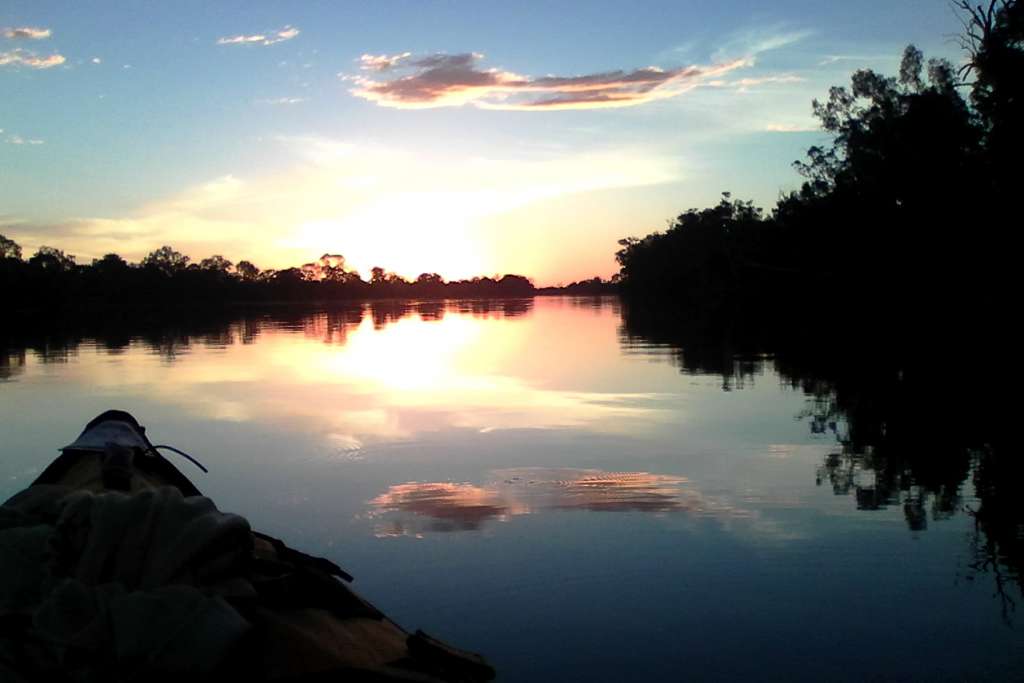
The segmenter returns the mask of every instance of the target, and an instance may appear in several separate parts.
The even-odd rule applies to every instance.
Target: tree
[[[319,263],[315,262],[309,262],[302,265],[299,269],[302,279],[307,281],[318,282],[323,278],[322,269]]]
[[[41,246],[37,252],[29,259],[29,264],[47,271],[60,272],[72,271],[75,267],[75,257],[72,255],[65,255],[63,251],[49,246]]]
[[[119,255],[115,253],[108,253],[100,259],[93,259],[92,267],[95,271],[104,275],[109,275],[122,274],[130,268],[129,264]]]
[[[914,172],[933,170],[917,155],[935,150],[944,155],[963,156],[977,140],[966,104],[956,91],[953,67],[944,60],[929,60],[927,82],[922,76],[923,54],[911,44],[904,51],[898,78],[887,77],[867,69],[857,70],[852,77],[850,88],[832,87],[827,102],[813,100],[812,108],[823,129],[833,135],[832,148],[812,147],[808,152],[809,162],[795,162],[795,168],[811,182],[804,190],[819,194],[831,191],[839,184],[867,186],[869,179],[875,179],[876,185],[899,189],[901,183],[893,181],[914,179]]]
[[[340,254],[329,254],[325,253],[320,257],[319,262],[322,268],[334,268],[343,270],[346,263],[345,257]]]
[[[167,276],[171,276],[181,271],[185,270],[189,263],[190,258],[168,246],[164,245],[150,253],[142,260],[141,264],[143,267],[153,269]]]
[[[229,273],[233,265],[231,261],[220,255],[214,255],[204,259],[200,262],[199,266],[202,270],[215,272],[223,274]]]
[[[621,279],[627,290],[669,294],[697,304],[717,305],[721,298],[736,290],[739,284],[739,267],[742,261],[756,252],[756,242],[761,239],[762,210],[749,201],[733,200],[727,191],[717,206],[701,210],[691,209],[678,216],[665,232],[655,232],[642,239],[631,237],[619,241],[621,248],[615,255],[621,267]]]
[[[999,190],[1003,192],[1015,193],[1020,182],[1015,182],[1016,169],[1024,149],[1024,81],[1021,75],[1024,71],[1024,7],[1016,0],[989,0],[987,6],[979,5],[972,7],[967,0],[960,0],[955,5],[960,13],[964,29],[960,42],[969,57],[959,73],[965,78],[973,76],[971,99],[980,116],[985,136],[985,146]]]
[[[343,284],[352,280],[351,276],[345,269],[345,256],[338,254],[323,254],[317,264],[319,271],[319,280],[330,282],[335,282]],[[359,279],[357,274],[355,279]]]
[[[247,282],[251,282],[255,281],[259,278],[260,272],[259,268],[249,261],[243,260],[236,265],[236,271],[241,279]]]
[[[444,283],[443,277],[436,273],[421,273],[415,280],[416,284],[425,285],[440,285]]]
[[[781,198],[774,214],[778,229],[774,243],[784,266],[815,270],[843,289],[843,294],[867,306],[869,301],[884,305],[890,313],[908,309],[924,315],[923,301],[966,300],[973,285],[972,269],[984,268],[987,234],[997,226],[979,216],[979,199],[989,192],[988,174],[982,171],[981,131],[966,101],[957,90],[954,67],[944,60],[928,60],[913,46],[906,47],[897,78],[866,70],[855,71],[849,87],[833,87],[826,102],[814,101],[812,109],[833,142],[828,146],[810,148],[807,161],[794,164],[807,179],[799,192]],[[975,226],[969,240],[964,238],[967,225]]]
[[[4,259],[9,258],[19,260],[22,258],[22,249],[17,243],[1,234],[0,235],[0,259]]]
[[[520,296],[527,296],[533,293],[535,288],[532,282],[524,276],[513,274],[509,274],[502,277],[498,282],[501,294]]]

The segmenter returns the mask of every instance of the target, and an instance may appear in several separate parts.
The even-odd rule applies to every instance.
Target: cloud
[[[223,45],[236,44],[259,43],[267,40],[266,36],[262,34],[255,34],[251,35],[239,35],[228,37],[219,37],[216,44]]]
[[[17,39],[38,40],[48,38],[52,35],[52,31],[49,29],[25,26],[26,27],[9,27],[2,29],[2,34],[4,38],[13,39]]]
[[[264,44],[269,45],[292,39],[299,35],[300,30],[291,26],[287,26],[276,33],[273,37],[264,42]]]
[[[250,44],[271,45],[292,39],[299,35],[300,30],[287,24],[286,26],[279,30],[268,34],[253,34],[249,35],[241,34],[233,36],[220,37],[216,42],[220,45],[239,45]]]
[[[411,52],[407,52],[394,55],[377,55],[363,54],[359,59],[361,69],[375,71],[387,71],[397,66],[402,62],[408,60],[411,56]]]
[[[40,145],[45,143],[45,141],[41,139],[24,138],[18,135],[11,135],[6,140],[7,143],[17,145]],[[4,131],[0,130],[0,134]]]
[[[728,88],[742,93],[758,86],[774,84],[784,84],[803,83],[807,80],[803,77],[791,74],[781,74],[777,75],[772,75],[756,77],[748,77],[739,79],[731,80],[720,79],[710,80],[705,83],[708,86],[718,88]]]
[[[66,61],[65,57],[59,54],[54,54],[46,56],[39,56],[34,53],[17,47],[16,49],[5,52],[0,52],[0,66],[23,66],[35,69],[46,69],[58,66],[62,64]]]
[[[363,55],[359,60],[361,69],[380,73],[399,71],[405,74],[379,80],[365,76],[347,76],[342,78],[355,82],[352,94],[384,106],[399,108],[428,108],[469,104],[486,109],[530,111],[603,108],[633,106],[678,95],[726,73],[751,64],[748,58],[740,58],[708,66],[691,66],[668,69],[651,66],[628,71],[619,70],[585,75],[564,77],[557,76],[531,77],[493,68],[485,69],[478,66],[484,55],[476,53],[438,54],[416,57],[404,53],[396,55]]]
[[[806,78],[791,74],[784,74],[780,75],[776,75],[760,77],[755,77],[738,79],[729,83],[729,85],[742,89],[767,84],[790,83],[797,83],[804,82]]]
[[[818,62],[818,66],[826,66],[842,62],[851,61],[864,62],[893,61],[893,54],[865,55],[833,54],[825,56],[822,60]]]
[[[810,122],[806,123],[777,123],[769,123],[765,125],[764,130],[770,132],[790,133],[807,132],[815,132],[821,130],[820,126]]]
[[[278,98],[270,98],[257,100],[257,103],[263,104],[282,105],[288,105],[301,103],[306,101],[306,98],[294,97],[280,97]]]
[[[736,32],[730,38],[723,42],[713,54],[712,59],[716,61],[723,61],[739,55],[752,59],[763,53],[781,49],[802,41],[814,34],[810,30],[793,30],[784,25],[778,24],[771,26],[766,26]]]

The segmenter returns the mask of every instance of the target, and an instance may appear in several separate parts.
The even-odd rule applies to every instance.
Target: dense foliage
[[[0,279],[5,291],[22,294],[11,302],[14,307],[30,311],[56,311],[71,305],[92,308],[114,308],[128,306],[202,305],[217,302],[251,302],[359,300],[381,298],[529,297],[536,291],[530,279],[519,275],[484,277],[448,282],[436,273],[424,273],[411,281],[381,268],[373,268],[368,282],[355,271],[346,270],[344,256],[325,254],[319,260],[294,268],[279,270],[261,270],[247,260],[235,264],[218,254],[191,264],[190,258],[168,246],[157,248],[136,264],[130,264],[117,254],[108,254],[89,265],[78,265],[73,257],[55,248],[44,246],[26,261],[21,258],[21,247],[0,235]]]
[[[991,0],[986,7],[960,3],[969,60],[961,70],[907,47],[898,76],[889,77],[865,70],[854,73],[850,88],[832,88],[826,101],[813,104],[831,145],[811,148],[797,168],[807,179],[798,191],[782,197],[770,214],[726,196],[717,207],[684,212],[664,232],[623,240],[618,256],[626,299],[623,311],[625,337],[674,347],[683,372],[720,372],[728,389],[754,379],[770,361],[783,379],[810,396],[806,416],[815,432],[834,435],[840,445],[818,468],[818,483],[854,497],[860,510],[902,507],[909,529],[921,533],[931,522],[962,513],[975,521],[967,569],[991,574],[1008,619],[1016,604],[1010,586],[1024,589],[1024,512],[1017,490],[1024,468],[1009,430],[1016,422],[1005,396],[1007,343],[1012,338],[1017,214],[1015,196],[1021,186],[1024,64],[1024,11],[1016,0]]]
[[[807,178],[799,190],[782,197],[768,216],[747,202],[731,201],[728,194],[717,207],[684,212],[663,232],[623,240],[617,256],[627,293],[665,297],[712,309],[737,301],[788,307],[794,299],[839,305],[844,312],[898,317],[942,314],[990,314],[1009,286],[1014,191],[1020,186],[1019,160],[1022,152],[1021,68],[1024,64],[1022,9],[1017,1],[993,1],[987,10],[964,5],[969,63],[959,72],[945,60],[928,60],[912,45],[905,50],[898,76],[890,77],[866,69],[855,72],[849,88],[833,87],[826,102],[813,102],[813,111],[831,137],[831,145],[810,148],[807,160],[795,166]],[[961,92],[969,86],[969,102]]]

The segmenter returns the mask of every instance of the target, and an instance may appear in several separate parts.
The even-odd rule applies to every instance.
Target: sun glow
[[[449,156],[319,138],[280,138],[276,142],[290,165],[275,173],[229,175],[196,184],[174,196],[144,205],[129,215],[68,220],[59,246],[79,257],[81,263],[114,251],[134,262],[162,244],[169,244],[196,260],[219,252],[234,261],[248,259],[261,268],[288,268],[314,260],[324,253],[343,253],[349,266],[366,278],[375,265],[411,279],[426,271],[451,279],[514,273],[534,278],[540,285],[559,281],[568,265],[585,275],[611,275],[615,240],[635,226],[580,219],[579,203],[595,206],[595,194],[605,190],[669,183],[682,177],[679,161],[649,150],[626,148],[544,154],[541,158],[502,159],[462,154]],[[567,200],[574,208],[568,220],[553,226],[545,220],[555,199]],[[11,230],[10,235],[29,251],[39,246],[38,235]]]
[[[434,396],[438,394],[467,388],[467,378],[455,368],[464,349],[473,344],[481,333],[480,322],[467,317],[451,317],[427,325],[417,316],[403,319],[388,326],[384,333],[373,333],[371,320],[366,319],[349,338],[344,349],[331,349],[314,363],[312,372],[357,383],[375,390],[398,391],[411,398],[415,396]],[[409,349],[416,349],[416,353],[409,353]]]
[[[472,218],[486,212],[479,199],[470,195],[431,193],[403,193],[380,198],[348,214],[332,219],[310,221],[301,225],[293,238],[283,241],[288,248],[313,253],[327,245],[343,244],[348,268],[356,270],[365,278],[369,277],[371,268],[378,266],[412,280],[423,272],[440,273],[448,280],[494,273],[495,267],[486,247],[472,231]]]

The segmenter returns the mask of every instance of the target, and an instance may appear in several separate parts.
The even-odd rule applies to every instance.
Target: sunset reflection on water
[[[797,647],[799,662],[815,661],[841,638],[858,653],[886,641],[884,669],[911,680],[920,667],[891,668],[904,647],[927,653],[932,679],[965,662],[981,666],[1019,648],[1019,636],[1003,627],[987,581],[965,581],[961,557],[975,519],[967,514],[929,518],[927,532],[908,533],[904,505],[859,506],[878,485],[863,468],[840,457],[843,424],[821,431],[808,417],[808,397],[762,356],[737,360],[714,345],[665,344],[657,335],[639,335],[616,299],[537,298],[531,301],[374,302],[327,310],[275,310],[160,321],[152,327],[120,329],[107,320],[93,329],[24,334],[0,350],[1,487],[8,496],[25,487],[90,418],[111,407],[133,411],[156,443],[173,444],[201,460],[209,474],[175,460],[220,509],[245,515],[254,526],[307,553],[328,557],[355,576],[359,592],[404,624],[421,625],[442,637],[489,654],[506,680],[653,680],[675,676],[701,657],[718,656],[717,671],[749,660],[751,643],[762,643],[761,662]],[[804,680],[830,680],[843,662],[833,659],[805,672]],[[625,652],[629,666],[595,665],[594,652]],[[750,665],[738,680],[763,679],[766,668]],[[842,614],[842,634],[818,627]],[[966,640],[977,657],[958,657],[955,649]],[[783,668],[778,678],[799,679],[801,671]]]
[[[496,430],[583,427],[601,432],[626,433],[665,417],[657,393],[589,390],[578,379],[606,371],[609,346],[590,342],[607,334],[610,309],[596,315],[533,315],[530,305],[519,303],[483,307],[480,302],[426,302],[402,306],[390,303],[308,315],[292,324],[271,319],[235,323],[218,334],[160,341],[159,346],[135,338],[115,356],[98,348],[91,354],[86,346],[74,351],[75,363],[61,369],[63,378],[92,386],[99,394],[141,394],[195,415],[227,422],[269,422],[289,430],[319,434],[326,444],[340,444],[347,454],[367,444],[412,439],[420,434],[458,428],[488,433]],[[28,356],[17,369],[30,378],[52,372],[54,358]],[[545,346],[543,354],[535,352],[539,340]]]
[[[645,472],[607,472],[599,470],[520,468],[494,471],[492,480],[484,485],[441,482],[410,482],[394,485],[370,501],[371,515],[376,521],[376,535],[381,536],[422,535],[426,533],[477,530],[490,521],[507,521],[510,517],[554,510],[585,510],[595,512],[639,512],[655,514],[681,513],[727,517],[751,517],[751,511],[712,500],[696,491],[685,477]]]

